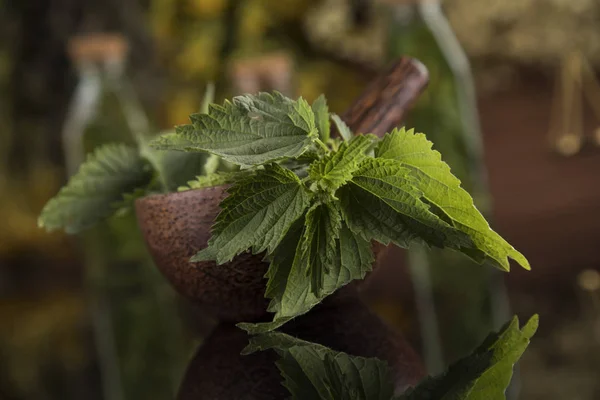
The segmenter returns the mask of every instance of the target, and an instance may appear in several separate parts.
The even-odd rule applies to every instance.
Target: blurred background
[[[452,253],[430,252],[417,248],[390,252],[383,266],[371,279],[364,296],[374,310],[408,337],[433,373],[474,348],[488,333],[517,313],[523,320],[539,312],[542,325],[522,361],[508,397],[514,399],[600,399],[600,86],[600,2],[591,0],[394,0],[0,0],[0,400],[74,399],[172,399],[189,358],[211,323],[190,316],[189,306],[176,296],[150,262],[132,214],[115,217],[79,238],[39,230],[35,220],[46,201],[56,193],[88,151],[105,142],[133,142],[133,131],[141,127],[157,132],[186,122],[200,107],[207,85],[214,82],[217,101],[242,93],[276,89],[289,96],[303,96],[310,102],[325,92],[332,112],[342,112],[385,65],[404,54],[418,58],[430,69],[430,84],[405,123],[427,134],[497,231],[531,260],[532,272],[515,269],[509,275],[479,267]]]

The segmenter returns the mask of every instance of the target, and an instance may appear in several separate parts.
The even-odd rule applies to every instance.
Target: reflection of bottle
[[[487,213],[487,191],[481,151],[479,126],[473,82],[468,61],[444,16],[438,0],[387,0],[384,7],[389,20],[388,55],[393,59],[403,55],[415,57],[425,64],[430,73],[430,84],[409,114],[406,125],[426,134],[451,168],[453,173],[462,181],[462,186],[473,195],[475,202],[483,213]],[[499,313],[503,315],[496,318],[501,321],[507,318],[502,293],[495,290],[490,290],[490,267],[481,267],[463,256],[449,251],[431,251],[423,252],[416,248],[410,251],[411,269],[419,302],[423,303],[418,310],[426,315],[419,315],[429,366],[435,372],[443,367],[445,361],[450,361],[472,350],[498,323],[493,318]],[[433,306],[426,304],[428,297],[433,298]],[[493,280],[497,281],[497,275],[492,272]]]

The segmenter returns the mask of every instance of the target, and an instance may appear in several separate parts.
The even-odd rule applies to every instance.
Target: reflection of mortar
[[[218,266],[213,262],[190,263],[189,258],[206,245],[210,235],[210,228],[219,210],[218,205],[224,196],[224,186],[141,198],[136,201],[136,210],[140,226],[155,263],[178,291],[221,319],[225,322],[254,322],[268,319],[267,302],[264,296],[266,282],[264,278],[268,265],[262,261],[261,255],[243,254],[229,263]],[[311,317],[327,310],[331,312],[331,318],[324,317],[309,337],[316,341],[334,332],[340,332],[336,327],[339,321],[329,327],[336,318],[353,320],[354,338],[342,350],[365,356],[378,356],[388,360],[395,368],[399,390],[409,383],[416,383],[423,375],[422,367],[413,350],[398,336],[389,331],[375,318],[366,314],[358,320],[359,313],[344,311],[344,304],[358,302],[355,289],[360,286],[357,282],[339,291],[326,301],[324,305],[297,320],[299,326],[310,326]],[[427,84],[427,72],[424,66],[415,60],[402,58],[392,66],[390,70],[370,85],[343,116],[345,121],[356,133],[373,133],[381,136],[400,124],[406,111]],[[232,359],[220,376],[218,371],[213,373],[205,385],[226,385],[223,380],[230,379],[228,374],[236,370],[237,356]],[[372,343],[373,336],[366,334],[365,330],[372,329],[387,338],[390,344],[387,353]],[[195,361],[194,368],[211,371],[203,362],[210,364],[213,358],[208,357],[203,361]],[[237,393],[238,388],[247,384],[241,376],[228,393]],[[377,245],[374,250],[378,256],[382,247]],[[387,342],[379,336],[375,341],[379,343]],[[331,336],[330,340],[333,344],[336,340]]]

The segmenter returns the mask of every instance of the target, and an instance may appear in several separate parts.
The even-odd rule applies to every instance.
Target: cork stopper
[[[293,61],[289,54],[284,52],[274,52],[253,57],[235,59],[230,66],[230,76],[237,87],[238,91],[246,93],[254,93],[265,88],[265,84],[270,89],[286,93],[290,92],[293,69]]]
[[[68,44],[68,52],[73,61],[78,64],[97,62],[103,62],[108,60],[120,62],[124,60],[128,51],[128,44],[123,35],[118,34],[96,33],[76,36],[71,39]]]

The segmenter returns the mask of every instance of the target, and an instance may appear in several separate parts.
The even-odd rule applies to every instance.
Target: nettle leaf
[[[343,222],[339,232],[339,238],[336,242],[336,250],[332,262],[328,268],[324,270],[322,289],[317,296],[312,289],[311,277],[307,277],[308,262],[304,248],[303,237],[307,229],[304,218],[300,218],[293,226],[273,254],[270,267],[266,276],[268,280],[265,296],[271,299],[268,311],[276,313],[271,323],[243,323],[237,325],[251,333],[268,332],[281,326],[290,320],[307,312],[324,298],[354,280],[363,278],[371,270],[374,259],[370,242],[353,233]]]
[[[470,355],[456,362],[442,375],[428,378],[415,387],[396,399],[401,400],[502,400],[506,399],[505,392],[511,380],[514,366],[524,352],[537,329],[539,320],[536,314],[520,330],[518,318],[514,318],[497,333],[491,335]]]
[[[114,206],[122,203],[123,195],[128,192],[133,192],[138,188],[148,185],[152,178],[153,172],[148,162],[140,156],[137,149],[119,144],[108,144],[97,148],[80,167],[78,171],[60,191],[56,196],[49,200],[43,209],[38,220],[38,225],[45,228],[49,231],[63,229],[70,234],[77,233],[90,227],[114,213],[118,209]]]
[[[323,142],[327,142],[330,137],[330,118],[328,106],[324,95],[320,95],[313,103],[311,107],[313,112],[315,116],[315,120],[316,124],[320,137]]]
[[[164,182],[168,191],[175,190],[180,186],[183,185],[188,181],[193,178],[204,173],[204,167],[209,155],[205,153],[184,153],[173,151],[156,151],[156,167]]]
[[[337,129],[344,141],[348,141],[352,139],[354,136],[353,132],[351,130],[345,122],[336,114],[331,114],[331,118],[333,121]]]
[[[153,147],[166,150],[195,151],[206,151],[221,156],[227,161],[243,166],[264,164],[287,157],[291,158],[299,156],[305,152],[318,137],[318,133],[313,112],[307,102],[301,98],[296,101],[287,98],[280,93],[274,92],[273,94],[263,93],[235,97],[232,102],[226,101],[222,106],[211,103],[208,114],[193,114],[191,118],[192,124],[177,127],[175,134],[165,135],[152,142]]]
[[[353,178],[339,190],[338,196],[341,200],[343,215],[351,229],[369,240],[374,239],[386,245],[391,242],[402,247],[408,247],[411,241],[418,240],[440,248],[447,247],[458,248],[473,245],[468,236],[448,224],[431,211],[429,205],[422,201],[422,192],[414,186],[410,170],[393,160],[367,158],[353,174]]]
[[[201,176],[197,176],[194,180],[188,181],[186,186],[180,186],[177,191],[184,191],[231,184],[239,180],[250,177],[256,174],[256,170],[247,169],[233,172],[222,171],[216,172]]]
[[[414,185],[422,191],[424,197],[438,208],[454,227],[469,235],[474,244],[474,248],[468,246],[463,251],[480,262],[484,259],[490,260],[495,266],[505,270],[509,270],[508,257],[513,259],[526,269],[530,269],[529,263],[523,255],[515,249],[499,235],[491,229],[488,223],[475,206],[469,193],[460,187],[460,181],[452,174],[448,165],[442,161],[440,153],[432,149],[432,143],[421,133],[415,134],[413,130],[400,129],[386,135],[378,147],[376,155],[380,158],[399,160],[406,168],[411,168],[411,174],[414,178]]]
[[[135,206],[135,201],[140,198],[150,195],[154,194],[158,194],[161,192],[154,191],[147,187],[141,187],[135,189],[131,192],[123,194],[121,200],[113,203],[112,206],[115,210],[113,215],[120,216],[125,216],[134,210]],[[148,185],[152,187],[152,184]]]
[[[237,182],[228,190],[229,196],[220,203],[221,211],[216,220],[207,248],[196,254],[191,261],[198,261],[215,260],[220,264],[230,261],[237,255],[251,248],[254,255],[263,252],[272,253],[295,221],[302,216],[309,205],[311,194],[303,185],[297,176],[292,172],[276,164],[270,164],[255,174]]]
[[[250,344],[243,350],[242,354],[248,354],[269,349],[275,350],[281,358],[276,363],[284,379],[283,385],[289,390],[293,399],[303,400],[308,399],[339,400],[390,400],[394,391],[392,376],[387,363],[378,359],[353,356],[332,350],[323,346],[301,340],[279,332],[272,332],[250,338]]]
[[[332,152],[318,161],[312,163],[309,169],[309,177],[322,189],[334,192],[352,178],[353,174],[359,167],[362,161],[368,157],[367,152],[373,145],[376,138],[372,135],[360,135],[352,138],[350,141],[342,143],[337,151]]]
[[[338,256],[336,242],[339,237],[342,222],[340,213],[333,204],[327,203],[319,203],[310,208],[306,215],[306,227],[302,239],[302,263],[306,264],[306,274],[311,280],[311,290],[316,297],[319,297],[322,291],[324,282],[324,275],[330,271],[330,267],[335,261],[336,256]]]

